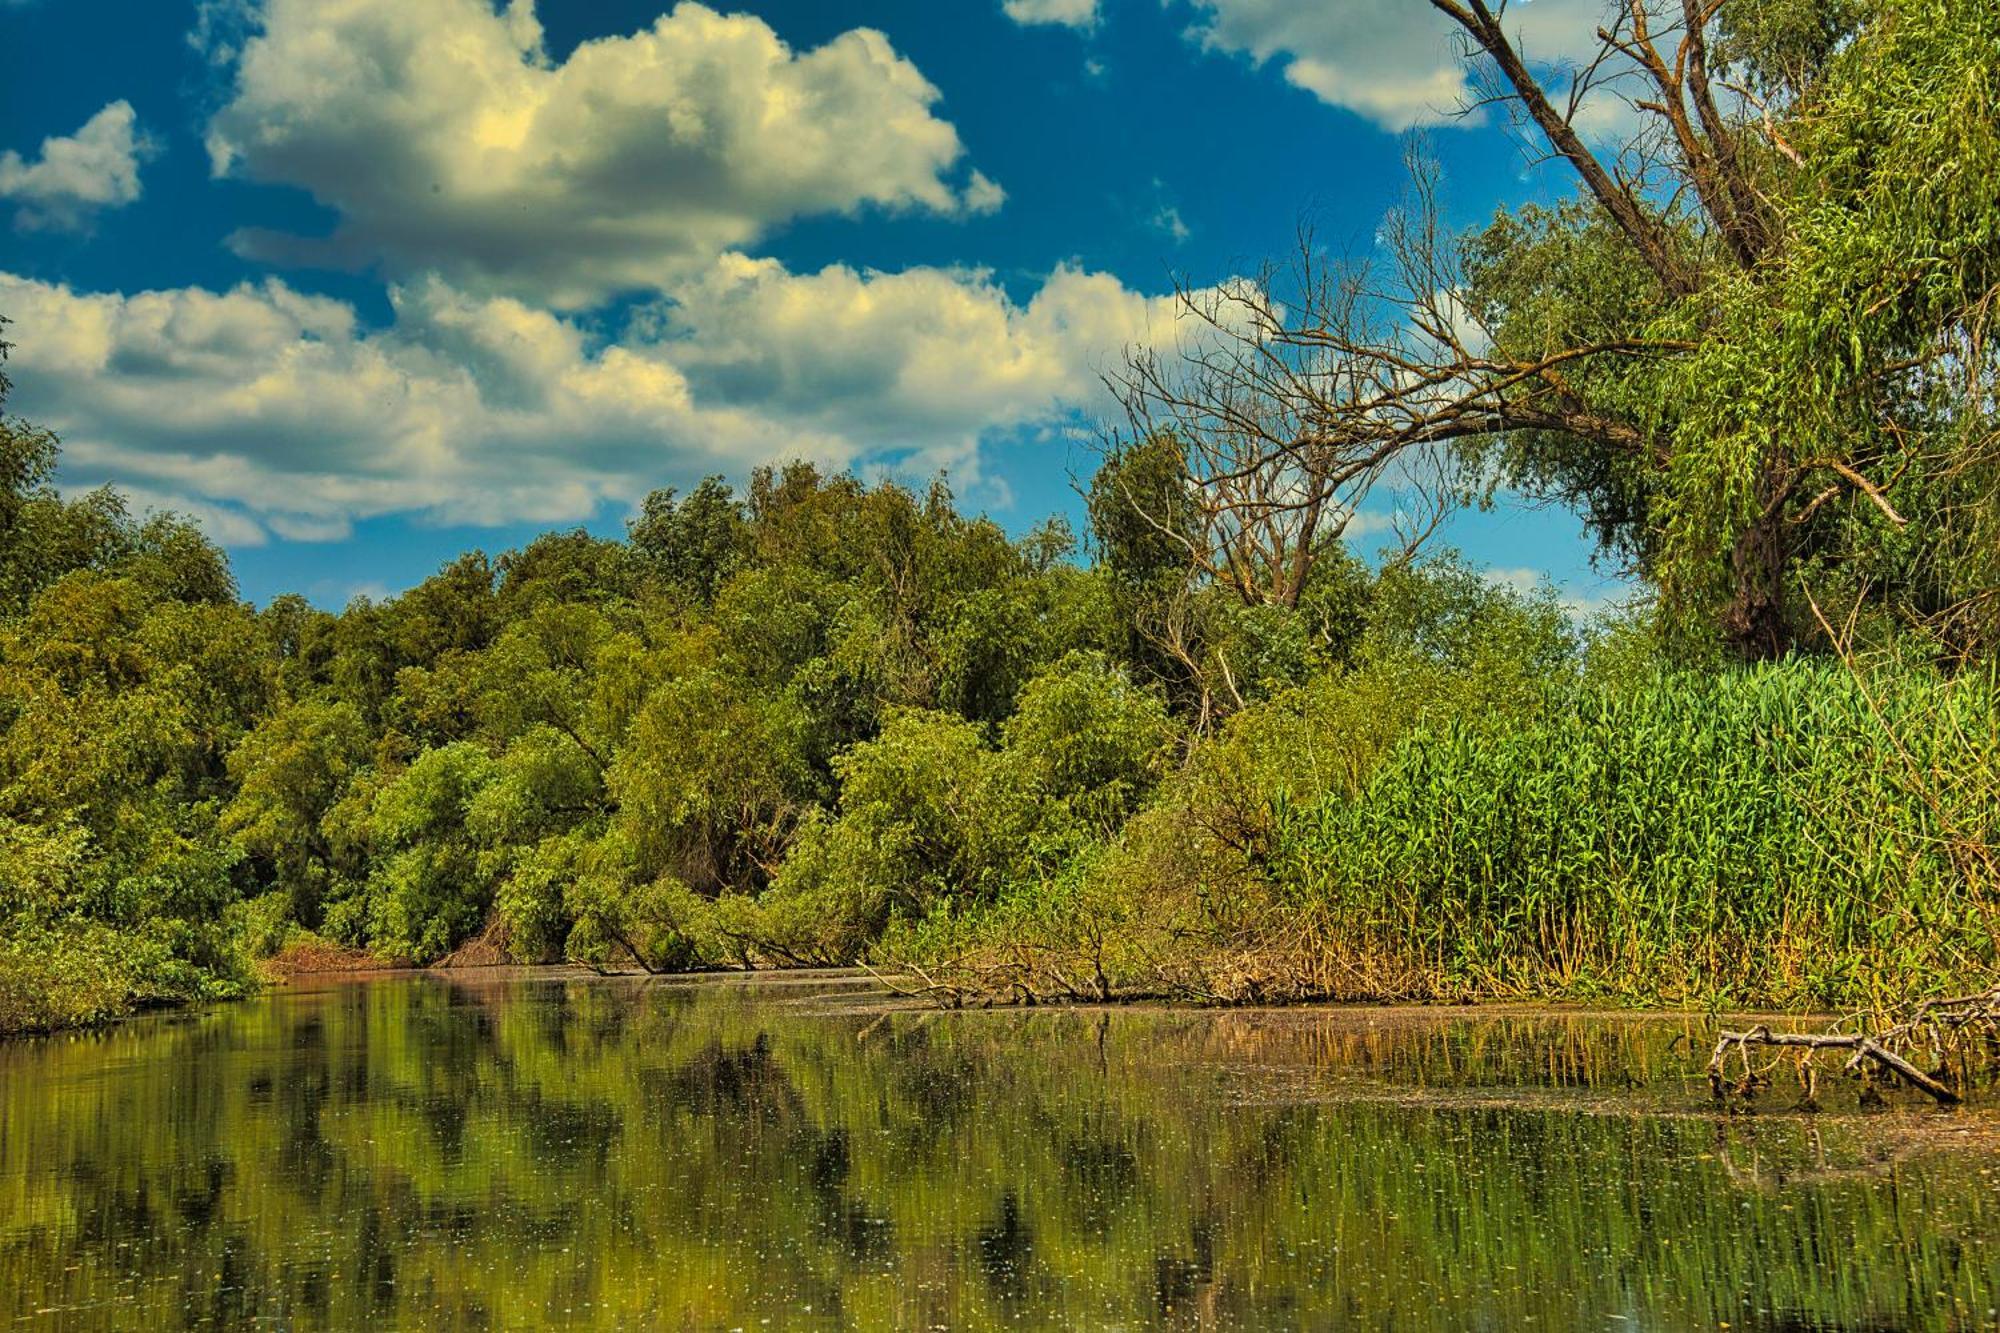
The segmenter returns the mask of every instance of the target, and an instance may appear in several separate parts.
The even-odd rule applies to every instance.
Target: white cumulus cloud
[[[44,138],[38,156],[30,162],[15,151],[0,152],[0,198],[14,201],[16,225],[25,230],[78,230],[86,227],[98,213],[130,204],[141,198],[140,161],[150,148],[138,129],[134,108],[122,99],[106,105],[72,135]]]
[[[1193,34],[1209,48],[1279,64],[1287,80],[1329,104],[1352,110],[1391,132],[1446,121],[1466,105],[1472,94],[1453,24],[1424,0],[1330,0],[1305,4],[1295,0],[1193,0],[1199,15]],[[1530,61],[1544,69],[1587,60],[1597,52],[1596,32],[1605,15],[1605,0],[1534,0],[1508,6],[1507,22]],[[1600,93],[1598,100],[1616,103],[1617,98]]]
[[[875,29],[855,28],[812,50],[792,50],[763,20],[684,0],[643,31],[586,42],[557,62],[546,51],[532,0],[513,0],[497,11],[490,0],[266,0],[250,9],[249,33],[218,48],[233,83],[207,134],[216,173],[301,187],[339,214],[337,229],[325,239],[246,231],[233,242],[247,258],[381,268],[393,276],[436,270],[462,288],[579,309],[623,290],[662,288],[797,217],[880,208],[955,216],[997,208],[1003,193],[992,180],[964,169],[958,132],[935,112],[939,91]]]
[[[1082,29],[1094,28],[1100,17],[1098,0],[1003,0],[1002,9],[1008,17],[1020,24],[1050,24]]]
[[[250,540],[244,524],[302,540],[339,538],[357,518],[396,513],[456,522],[571,522],[637,499],[653,486],[802,455],[836,466],[892,455],[918,474],[943,464],[977,479],[979,442],[996,432],[1061,423],[1104,406],[1095,371],[1129,342],[1172,336],[1170,300],[1133,293],[1108,275],[1058,268],[1029,300],[1018,303],[983,275],[928,269],[876,275],[837,266],[806,275],[731,253],[613,340],[594,338],[577,322],[511,298],[472,294],[431,276],[392,289],[394,323],[369,330],[345,302],[304,294],[276,278],[220,292],[191,287],[129,294],[80,292],[63,285],[0,273],[0,310],[13,318],[15,410],[63,434],[66,476],[77,485],[109,480],[208,517],[237,545]]]
[[[775,261],[729,256],[700,281],[679,290],[675,304],[660,313],[661,329],[680,365],[706,401],[755,404],[832,433],[892,449],[920,448],[976,436],[979,422],[1019,423],[1030,405],[1103,406],[1098,370],[1127,343],[1161,339],[1173,329],[1173,298],[1139,296],[1111,276],[1059,267],[1024,305],[1013,302],[984,274],[922,268],[888,274],[864,273],[839,264],[805,276],[790,273]]]

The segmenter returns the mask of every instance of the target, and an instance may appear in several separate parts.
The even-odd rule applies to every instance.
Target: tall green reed
[[[1360,790],[1281,810],[1273,887],[1290,908],[1313,914],[1334,936],[1419,966],[1440,993],[1644,994],[1656,998],[1843,1004],[1933,990],[1994,965],[1991,838],[2000,802],[2000,718],[1990,683],[1905,669],[1867,679],[1838,665],[1792,662],[1716,676],[1665,676],[1637,686],[1592,687],[1557,698],[1540,719],[1500,729],[1456,720],[1417,727],[1400,739]]]

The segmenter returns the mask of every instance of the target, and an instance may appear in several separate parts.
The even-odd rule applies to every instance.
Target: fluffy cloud
[[[230,547],[258,547],[268,544],[270,533],[262,524],[241,511],[226,505],[211,503],[185,494],[164,492],[145,486],[121,485],[117,489],[129,512],[138,515],[171,512],[192,520],[215,541]]]
[[[1008,17],[1021,24],[1051,24],[1083,29],[1093,28],[1099,20],[1099,0],[1003,0],[1003,9]]]
[[[401,511],[457,521],[574,521],[635,487],[652,470],[728,468],[773,446],[765,424],[731,412],[697,410],[683,376],[658,357],[616,345],[592,351],[573,324],[504,298],[474,299],[434,281],[395,292],[396,323],[384,332],[364,331],[350,307],[270,281],[221,293],[184,289],[122,295],[89,295],[31,280],[0,276],[0,305],[14,318],[16,408],[64,435],[67,474],[239,507],[282,535],[334,538],[355,518]],[[840,456],[839,442],[796,438],[785,443],[801,453]]]
[[[1173,328],[1172,298],[1148,298],[1127,290],[1115,277],[1058,268],[1024,306],[1013,302],[984,275],[925,268],[890,274],[863,274],[842,265],[795,276],[774,261],[732,256],[680,292],[676,304],[660,313],[660,336],[671,341],[678,363],[705,401],[758,406],[827,433],[894,450],[930,450],[976,438],[979,422],[1019,423],[1043,404],[1102,409],[1100,366],[1129,342],[1158,340]]]
[[[1328,103],[1349,109],[1394,132],[1448,119],[1469,101],[1471,92],[1451,22],[1422,0],[1340,0],[1336,3],[1299,4],[1294,0],[1193,0],[1201,16],[1193,34],[1211,49],[1247,55],[1257,62],[1279,61],[1287,80]],[[1543,68],[1589,59],[1597,50],[1595,32],[1603,18],[1604,0],[1535,0],[1508,8],[1509,24],[1530,59]],[[1600,94],[1599,101],[1616,103],[1617,99]]]
[[[121,99],[106,105],[71,136],[53,136],[43,140],[38,158],[30,163],[13,150],[0,154],[0,197],[16,204],[16,225],[24,229],[74,230],[84,228],[100,211],[121,207],[140,199],[139,161],[149,148],[137,129],[136,114],[129,103]]]
[[[576,323],[510,298],[471,295],[432,277],[394,290],[394,325],[369,331],[346,303],[303,294],[276,279],[219,293],[192,288],[124,295],[79,293],[67,287],[0,273],[0,308],[14,318],[16,410],[61,431],[72,481],[112,480],[193,509],[239,545],[252,539],[245,525],[299,539],[336,539],[355,518],[400,512],[459,522],[569,522],[636,499],[653,485],[800,455],[839,465],[888,452],[919,473],[946,463],[976,474],[978,441],[989,432],[1057,423],[1100,406],[1095,368],[1127,342],[1171,335],[1167,302],[1134,294],[1108,276],[1061,268],[1024,304],[979,275],[925,269],[883,276],[837,267],[797,276],[770,262],[729,255],[617,341],[597,342]]]
[[[532,0],[513,0],[497,12],[490,0],[264,0],[247,39],[221,44],[234,84],[207,132],[215,172],[302,187],[341,216],[336,232],[324,240],[249,231],[234,238],[241,253],[265,261],[379,265],[394,275],[436,270],[464,289],[524,296],[562,307],[585,307],[619,290],[664,288],[791,218],[875,207],[953,215],[997,208],[1002,192],[978,172],[963,173],[958,133],[933,112],[940,94],[878,31],[856,28],[811,51],[793,51],[758,17],[722,14],[687,0],[634,35],[586,42],[558,64],[546,53]]]

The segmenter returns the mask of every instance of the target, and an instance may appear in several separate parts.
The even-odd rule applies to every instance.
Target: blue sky
[[[15,409],[64,435],[66,486],[116,482],[139,503],[191,512],[231,550],[246,596],[301,589],[323,604],[406,587],[470,545],[498,551],[554,526],[615,532],[646,490],[801,455],[915,481],[945,469],[964,502],[1019,532],[1051,512],[1078,513],[1071,480],[1089,472],[1088,422],[1109,411],[1096,372],[1173,325],[1172,282],[1217,283],[1285,253],[1303,220],[1332,248],[1364,253],[1402,189],[1405,136],[1422,132],[1442,169],[1451,221],[1469,226],[1504,203],[1563,189],[1499,125],[1450,119],[1463,79],[1447,33],[1423,0],[758,0],[735,6],[604,0],[0,0],[0,313],[13,318]],[[1444,538],[1507,579],[1543,572],[1579,602],[1614,592],[1570,514],[1505,505],[1455,519]],[[1553,60],[1590,34],[1592,0],[1537,0],[1516,10],[1533,50]]]

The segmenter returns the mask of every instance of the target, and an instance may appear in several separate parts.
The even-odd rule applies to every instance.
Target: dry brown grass
[[[513,964],[518,961],[509,950],[511,932],[498,912],[492,915],[479,933],[436,962],[433,966],[446,969],[455,969]]]
[[[365,950],[344,946],[316,935],[300,932],[293,935],[275,955],[260,961],[258,965],[265,974],[274,979],[313,974],[383,970],[405,965],[405,960],[378,956]]]

